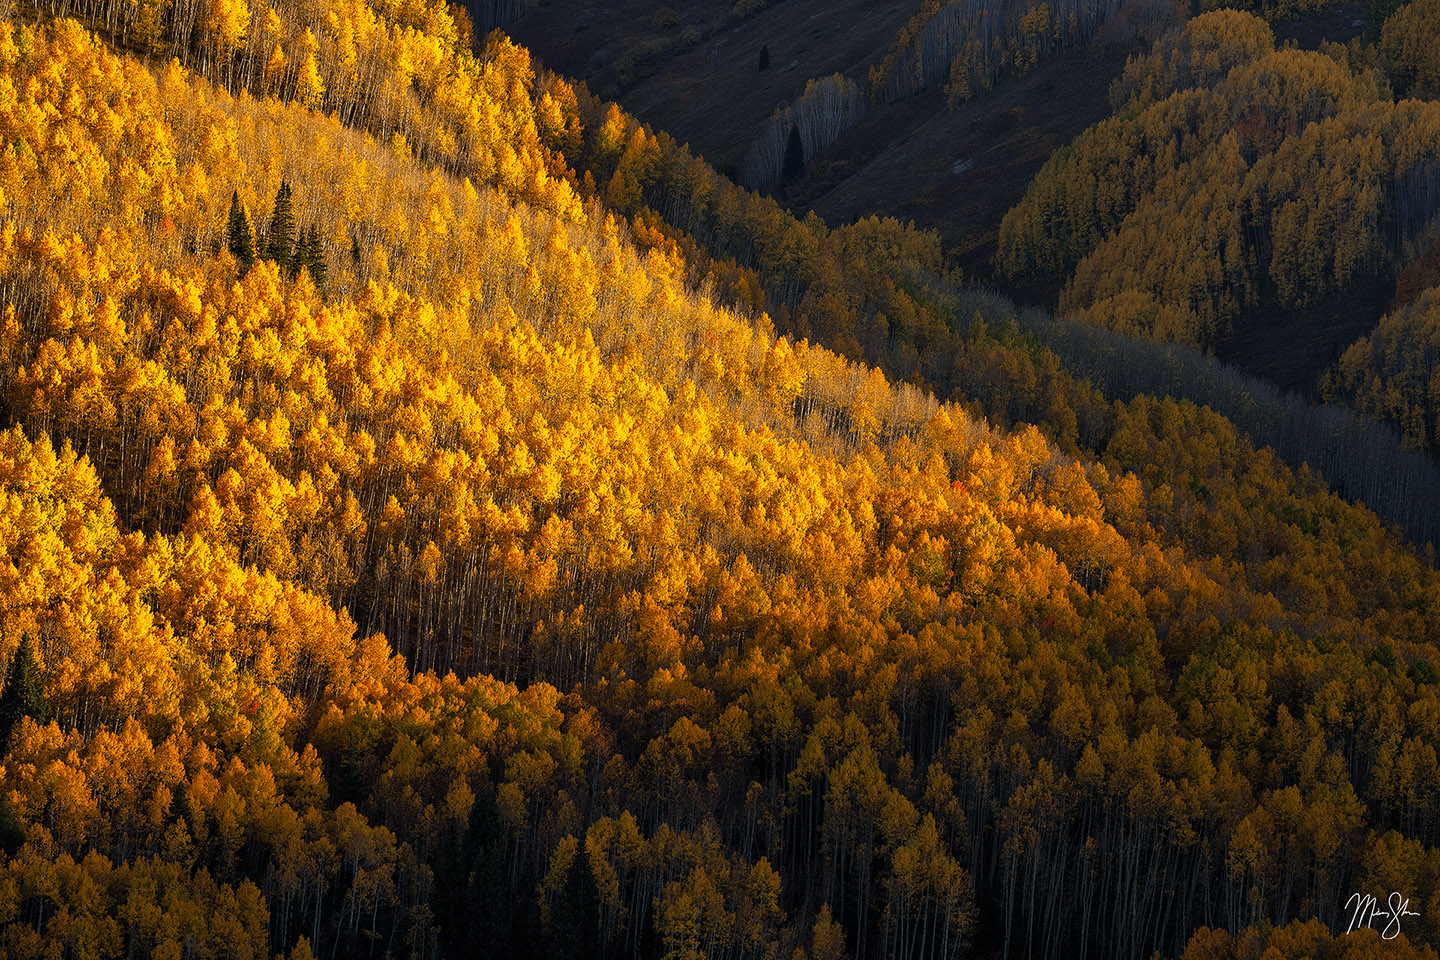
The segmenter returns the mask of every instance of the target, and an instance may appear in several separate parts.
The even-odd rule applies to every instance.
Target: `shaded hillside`
[[[973,279],[988,279],[1000,221],[1007,210],[1022,198],[1030,181],[1053,152],[1106,114],[1109,84],[1124,66],[1125,54],[1096,47],[1062,54],[1022,76],[1003,79],[993,91],[948,110],[939,88],[875,111],[825,158],[810,189],[819,194],[807,204],[830,223],[844,223],[877,210],[939,232],[947,251]]]
[[[629,0],[600,5],[555,0],[527,11],[509,30],[558,73],[586,80],[599,95],[617,98],[632,115],[686,144],[717,168],[733,175],[776,107],[797,97],[809,79],[839,73],[863,82],[869,69],[891,52],[898,32],[918,6],[783,0],[745,18],[725,6]],[[942,83],[912,97],[876,104],[864,120],[822,155],[812,158],[804,178],[786,191],[789,205],[801,212],[812,209],[832,224],[848,223],[877,212],[939,231],[947,253],[973,278],[998,283],[1016,295],[1051,300],[1059,288],[1052,284],[1012,283],[991,275],[999,222],[1052,152],[1107,115],[1109,85],[1122,69],[1136,29],[1154,29],[1129,8],[1098,42],[1052,55],[1024,74],[1002,77],[995,86],[948,110]],[[1345,41],[1359,33],[1366,5],[1349,2],[1275,24],[1276,41],[1312,48],[1324,41]],[[762,47],[768,47],[769,68],[757,70]]]
[[[1369,333],[1381,318],[1394,288],[1394,279],[1384,275],[1357,279],[1344,289],[1322,296],[1317,302],[1288,310],[1278,309],[1262,313],[1253,322],[1238,329],[1234,337],[1215,351],[1223,361],[1288,391],[1320,400],[1319,378],[1349,346]]]
[[[1001,226],[998,266],[1010,278],[1063,283],[1059,308],[1088,322],[1213,349],[1287,384],[1312,379],[1346,341],[1364,332],[1383,310],[1385,283],[1423,247],[1440,197],[1440,161],[1435,138],[1440,112],[1435,103],[1393,100],[1383,77],[1367,67],[1363,54],[1329,45],[1321,53],[1278,47],[1269,25],[1245,12],[1217,11],[1191,21],[1185,31],[1162,40],[1148,57],[1132,59],[1110,98],[1116,112],[1054,155]]]
[[[1302,48],[1314,49],[1324,42],[1346,43],[1362,34],[1366,16],[1372,5],[1366,0],[1347,0],[1322,11],[1288,20],[1271,22],[1278,43],[1293,43]]]
[[[687,144],[720,171],[734,175],[777,108],[801,94],[810,78],[844,74],[865,85],[872,69],[890,56],[917,6],[784,0],[746,18],[696,5],[672,4],[674,26],[659,29],[656,0],[633,0],[600,7],[557,0],[530,10],[509,28],[512,35],[532,48],[551,69],[585,80],[601,96],[616,98],[633,116]],[[784,190],[788,205],[802,212],[813,209],[832,224],[848,223],[870,214],[892,215],[940,232],[946,248],[973,276],[988,277],[998,223],[1051,152],[1105,114],[1108,85],[1121,70],[1133,27],[1119,17],[1108,42],[1050,53],[1029,70],[1000,77],[993,90],[980,90],[951,110],[943,81],[914,96],[876,100],[866,118],[824,153],[811,157],[804,177]],[[757,70],[762,48],[768,48],[768,70]]]
[[[810,78],[842,73],[862,80],[870,65],[879,60],[912,11],[909,3],[879,5],[858,0],[782,0],[745,19],[717,13],[716,5],[672,3],[678,25],[668,29],[655,29],[656,0],[620,0],[602,5],[557,0],[530,12],[512,25],[509,32],[558,73],[584,80],[598,95],[617,99],[637,118],[676,137],[720,170],[736,170],[749,146],[779,104],[799,95]],[[617,74],[617,63],[629,57],[639,70]],[[769,47],[769,67],[762,71],[757,68],[762,47]]]

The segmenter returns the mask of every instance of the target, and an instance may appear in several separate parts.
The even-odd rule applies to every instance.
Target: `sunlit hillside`
[[[1207,406],[1148,395],[1111,399],[944,263],[936,236],[880,217],[833,230],[732,185],[671,140],[551,73],[498,33],[472,49],[462,16],[425,4],[101,3],[13,9],[0,26],[0,657],[0,950],[6,957],[363,957],[806,958],[1435,956],[1440,930],[1440,577],[1425,539],[1336,492],[1335,478],[1288,462]],[[1404,889],[1418,913],[1395,939],[1345,931],[1347,896]]]

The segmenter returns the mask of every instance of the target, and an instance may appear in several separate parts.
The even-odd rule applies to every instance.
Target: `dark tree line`
[[[40,724],[49,720],[49,710],[44,694],[43,683],[31,640],[28,635],[24,635],[12,660],[4,690],[0,694],[0,750],[8,744],[12,733],[21,719],[28,716]]]
[[[1426,454],[1404,448],[1394,430],[1340,405],[1318,405],[1237,370],[1192,347],[1146,340],[1052,316],[1038,310],[1017,310],[997,295],[975,294],[976,298],[994,303],[1015,316],[1018,327],[1054,351],[1069,370],[1099,387],[1107,399],[1126,401],[1141,394],[1186,399],[1220,413],[1252,437],[1257,446],[1269,446],[1296,470],[1305,464],[1320,474],[1339,495],[1362,502],[1402,529],[1412,542],[1440,544],[1440,472]]]
[[[532,0],[465,0],[464,6],[472,19],[477,37],[483,37],[493,30],[506,27],[520,17],[528,6],[532,5]]]

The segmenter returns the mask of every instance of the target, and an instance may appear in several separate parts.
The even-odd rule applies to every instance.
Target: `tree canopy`
[[[531,953],[612,957],[962,957],[979,942],[1045,956],[1222,956],[1378,950],[1373,937],[1335,937],[1349,891],[1405,888],[1424,908],[1387,955],[1432,956],[1439,927],[1440,580],[1431,557],[1204,406],[1146,395],[1112,402],[988,308],[964,312],[934,235],[876,217],[834,231],[730,185],[670,140],[547,73],[499,35],[471,55],[445,8],[354,4],[313,20],[311,9],[173,11],[156,43],[185,54],[151,70],[72,19],[0,23],[0,412],[0,637],[16,645],[0,715],[16,717],[0,779],[0,946],[12,955],[293,957]],[[1222,172],[1265,148],[1325,159],[1328,140],[1290,148],[1289,116],[1323,124],[1359,82],[1332,60],[1265,61],[1226,76],[1274,110],[1204,161]],[[289,234],[281,198],[297,226],[296,269],[264,255]],[[1376,103],[1363,100],[1396,139],[1410,135]],[[1189,117],[1174,93],[1154,106]]]

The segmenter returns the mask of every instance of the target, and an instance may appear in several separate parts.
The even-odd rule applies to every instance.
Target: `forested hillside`
[[[1247,13],[1219,11],[1196,18],[1183,31],[1159,42],[1146,58],[1133,58],[1111,92],[1116,114],[1055,154],[1001,227],[999,266],[1011,276],[1064,282],[1059,309],[1097,325],[1220,349],[1278,314],[1302,310],[1376,275],[1393,277],[1419,256],[1432,239],[1440,164],[1440,109],[1433,101],[1392,100],[1386,77],[1356,61],[1358,50],[1332,46],[1322,53],[1276,49],[1270,27]],[[1379,317],[1353,319],[1351,337]]]
[[[527,9],[509,29],[553,69],[576,78],[657,130],[664,130],[736,181],[781,198],[794,211],[816,210],[834,226],[876,213],[908,219],[939,233],[948,252],[973,275],[989,278],[999,222],[1050,154],[1106,115],[1105,91],[1130,54],[1139,53],[1192,16],[1192,4],[1167,1],[979,4],[964,0],[933,0],[879,6],[848,0],[793,0],[721,4],[620,0],[603,7],[574,0],[551,0]],[[1366,5],[1322,0],[1248,3],[1290,42],[1312,49],[1325,40],[1343,42],[1361,32],[1356,16],[1375,21],[1375,39],[1393,0],[1379,0],[1367,16]],[[1408,56],[1425,56],[1424,31]],[[792,129],[799,134],[797,148],[790,150]]]
[[[947,247],[962,246],[967,267],[988,266],[996,225],[1050,151],[1103,115],[1103,91],[1136,38],[1151,39],[1182,15],[1179,7],[1165,2],[1144,4],[1004,5],[990,9],[967,3],[876,4],[798,0],[711,5],[629,0],[602,9],[572,0],[561,0],[530,9],[511,29],[553,68],[578,78],[657,130],[664,130],[735,181],[779,197],[793,210],[817,209],[835,224],[852,222],[872,211],[904,216],[940,232]],[[959,143],[978,127],[1014,127],[1021,112],[1040,129],[994,154],[968,152]],[[1030,116],[1030,109],[1056,100],[1055,71],[1095,74],[1094,83],[1064,84],[1051,116]],[[955,164],[980,167],[955,193]],[[895,183],[895,153],[905,153],[904,184]],[[998,99],[988,95],[996,83],[1011,84]]]
[[[1145,395],[1111,399],[1014,326],[1013,310],[960,290],[934,235],[876,217],[834,231],[731,184],[666,136],[533,64],[526,50],[495,34],[473,54],[462,21],[440,6],[357,2],[345,8],[58,5],[0,21],[0,659],[10,665],[0,704],[0,948],[6,956],[803,958],[968,956],[1433,957],[1440,940],[1440,578],[1432,557],[1307,467],[1293,468],[1208,407]],[[1396,940],[1344,929],[1350,892],[1405,890],[1419,914]]]

